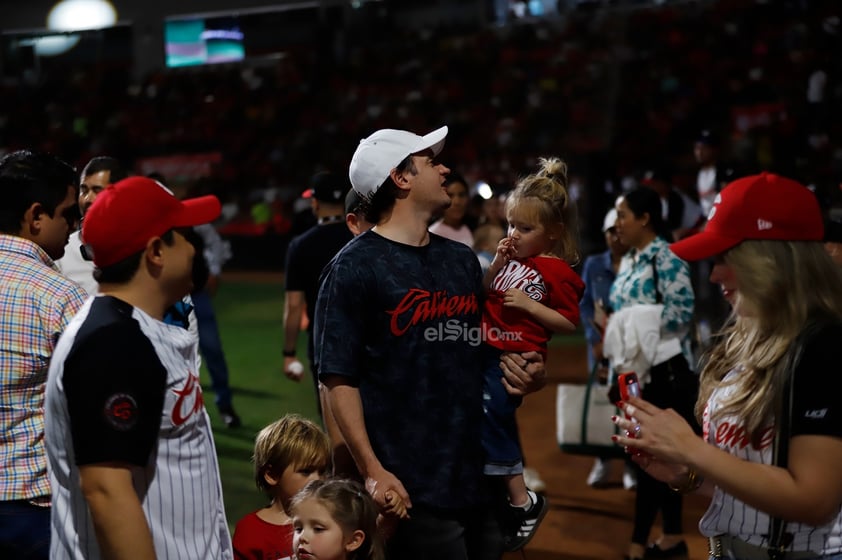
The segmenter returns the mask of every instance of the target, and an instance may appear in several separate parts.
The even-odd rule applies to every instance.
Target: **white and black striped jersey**
[[[837,326],[824,329],[809,342],[793,377],[793,394],[792,435],[819,435],[842,438],[842,405],[839,400],[842,388],[842,348],[838,343],[842,335],[842,328]],[[737,380],[741,372],[736,370],[729,373],[724,380],[726,386],[716,389],[709,400],[703,419],[703,434],[708,442],[744,460],[768,465],[773,463],[773,443],[775,435],[775,424],[771,419],[763,432],[758,446],[754,446],[740,418],[724,417],[711,420],[712,415],[735,390],[735,386],[727,383]],[[766,547],[769,530],[769,516],[716,488],[708,510],[699,523],[700,531],[706,536],[728,534],[754,545]],[[842,507],[832,522],[818,527],[796,522],[787,522],[786,531],[794,536],[790,551],[811,551],[825,555],[842,553]]]
[[[110,296],[90,298],[59,340],[51,365],[46,390],[46,442],[53,494],[51,558],[99,559],[100,555],[88,508],[79,486],[79,465],[113,462],[132,465],[133,481],[152,534],[158,559],[203,559],[232,558],[232,548],[225,515],[217,459],[209,419],[204,406],[199,380],[197,342],[187,330],[158,321],[125,302]]]

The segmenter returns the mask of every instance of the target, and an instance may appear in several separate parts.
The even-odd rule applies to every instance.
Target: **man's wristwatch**
[[[292,349],[294,350],[283,350],[283,356],[291,358],[292,357],[296,357],[297,353],[297,349]]]

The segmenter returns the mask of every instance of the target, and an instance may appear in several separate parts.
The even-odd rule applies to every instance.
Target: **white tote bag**
[[[557,420],[557,439],[561,450],[567,453],[607,457],[621,457],[625,455],[623,448],[613,443],[610,437],[617,433],[617,428],[611,421],[611,416],[617,414],[618,410],[607,396],[607,387],[595,383],[595,367],[585,384],[559,384],[557,390],[556,416]]]

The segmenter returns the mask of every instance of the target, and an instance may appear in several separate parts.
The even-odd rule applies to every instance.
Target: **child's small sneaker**
[[[512,532],[507,536],[505,544],[505,550],[509,552],[520,550],[532,539],[539,525],[548,511],[548,503],[545,497],[528,489],[528,494],[531,500],[531,506],[526,510],[516,506],[510,506],[510,510],[513,518]]]

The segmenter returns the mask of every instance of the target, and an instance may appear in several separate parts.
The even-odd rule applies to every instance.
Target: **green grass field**
[[[283,290],[282,284],[234,282],[223,282],[214,300],[214,304],[229,368],[234,406],[244,424],[236,429],[227,429],[220,419],[215,408],[208,375],[203,366],[202,377],[206,406],[212,419],[217,450],[219,457],[224,497],[229,524],[232,528],[243,515],[265,505],[265,499],[254,484],[251,460],[254,437],[261,428],[285,414],[294,412],[318,421],[313,385],[308,376],[300,383],[292,382],[283,375],[281,350],[282,338]],[[299,340],[300,356],[306,356],[306,335],[302,333]]]
[[[207,372],[203,368],[202,376],[206,405],[213,423],[216,445],[219,456],[225,504],[229,523],[232,528],[243,515],[265,505],[265,499],[253,482],[251,459],[254,437],[261,428],[285,414],[293,412],[318,421],[314,389],[308,376],[300,383],[291,382],[282,374],[282,334],[283,290],[282,283],[237,281],[223,281],[214,303],[229,369],[235,409],[244,421],[242,427],[235,429],[226,428],[217,414]],[[582,335],[578,333],[568,336],[556,336],[551,340],[551,345],[582,344]],[[306,357],[306,333],[301,333],[299,340],[299,356]]]

